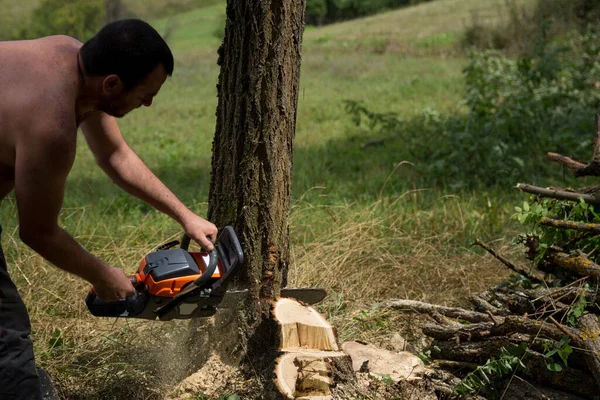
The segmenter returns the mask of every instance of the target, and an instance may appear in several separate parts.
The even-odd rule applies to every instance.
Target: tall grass
[[[292,258],[289,274],[289,286],[320,287],[328,290],[328,298],[316,307],[338,328],[341,340],[354,339],[373,340],[387,336],[396,329],[409,329],[405,322],[375,306],[377,302],[390,298],[409,298],[449,305],[464,304],[469,295],[481,291],[507,274],[503,267],[470,246],[476,236],[490,241],[502,252],[509,252],[505,229],[511,213],[509,202],[500,194],[476,194],[461,196],[446,196],[415,189],[396,197],[384,197],[367,207],[360,203],[332,206],[315,204],[300,200],[294,204],[291,216]],[[179,381],[199,367],[200,353],[191,353],[187,340],[190,333],[185,321],[155,322],[94,318],[87,312],[83,300],[89,287],[86,283],[54,268],[20,244],[14,230],[5,233],[3,238],[13,277],[29,307],[34,329],[33,336],[38,363],[49,370],[65,399],[158,399]],[[139,226],[125,226],[116,234],[100,223],[89,235],[84,223],[86,209],[72,210],[65,222],[77,238],[103,260],[125,266],[129,273],[145,253],[152,249],[151,241],[174,239],[173,230],[153,224],[151,220],[141,221]],[[384,326],[369,323],[369,319],[386,322]]]

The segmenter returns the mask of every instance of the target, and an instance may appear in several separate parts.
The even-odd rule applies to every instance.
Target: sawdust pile
[[[192,395],[200,393],[210,397],[216,397],[235,390],[242,387],[249,382],[244,379],[238,368],[225,364],[217,354],[212,354],[202,368],[182,381],[171,393],[166,396],[166,400],[187,400]]]

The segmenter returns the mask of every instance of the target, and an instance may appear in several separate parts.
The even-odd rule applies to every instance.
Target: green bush
[[[33,11],[29,22],[16,36],[27,39],[59,34],[71,36],[80,40],[84,41],[92,37],[102,26],[105,20],[105,12],[102,0],[88,0],[84,1],[72,0],[43,0],[37,8]]]
[[[563,153],[585,160],[591,157],[595,115],[600,99],[595,83],[600,73],[600,36],[593,30],[588,30],[568,47],[549,41],[545,33],[547,28],[542,27],[532,55],[525,55],[513,60],[496,51],[471,51],[464,73],[466,84],[464,104],[469,111],[463,115],[444,115],[430,108],[411,120],[401,120],[393,114],[374,113],[360,103],[349,102],[347,107],[358,123],[366,118],[371,128],[380,130],[388,136],[400,135],[399,139],[406,154],[403,159],[413,162],[427,185],[441,184],[451,189],[471,188],[481,185],[506,187],[521,181],[547,182],[562,171],[546,161],[545,154],[549,151]]]

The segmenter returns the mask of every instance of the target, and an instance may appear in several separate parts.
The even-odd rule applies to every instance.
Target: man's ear
[[[118,75],[113,74],[105,77],[103,81],[102,89],[104,94],[111,95],[115,95],[121,93],[123,90],[124,86],[122,81]]]

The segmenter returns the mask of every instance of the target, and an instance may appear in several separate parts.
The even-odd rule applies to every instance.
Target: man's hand
[[[128,296],[131,296],[135,294],[135,290],[129,278],[124,273],[122,269],[114,267],[108,266],[105,270],[100,279],[96,282],[92,282],[93,287],[96,295],[106,302],[111,302],[123,299]]]
[[[217,227],[212,223],[192,213],[191,215],[184,220],[182,225],[187,235],[199,244],[205,249],[209,251],[213,250],[214,246],[213,244],[216,240],[218,231]]]

